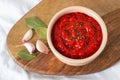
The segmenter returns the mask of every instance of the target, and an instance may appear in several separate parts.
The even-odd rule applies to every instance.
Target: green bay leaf
[[[36,34],[37,32],[37,34],[41,39],[45,39],[46,41],[47,37],[47,28],[43,27],[36,27],[35,29],[34,27]]]
[[[29,28],[33,29],[37,27],[47,27],[47,25],[41,20],[36,17],[28,17],[30,18],[26,18],[25,21]]]
[[[29,61],[30,60],[34,59],[36,56],[37,55],[31,54],[26,50],[22,50],[17,53],[17,54],[21,59]]]

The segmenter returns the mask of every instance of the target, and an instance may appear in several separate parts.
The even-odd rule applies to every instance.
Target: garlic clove
[[[33,43],[27,42],[25,43],[24,44],[24,45],[26,48],[30,53],[31,54],[35,52],[35,47]]]
[[[25,34],[23,37],[22,42],[26,42],[30,40],[32,38],[33,34],[33,30],[31,29],[29,29]]]
[[[36,48],[39,52],[43,53],[48,54],[49,50],[48,48],[41,40],[37,40],[36,44]]]

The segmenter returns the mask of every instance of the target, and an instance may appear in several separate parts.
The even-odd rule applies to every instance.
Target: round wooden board
[[[108,32],[108,36],[109,34],[107,45],[103,52],[102,53],[97,59],[90,63],[86,65],[78,67],[70,66],[65,64],[60,61],[54,56],[52,52],[46,55],[47,54],[37,54],[37,57],[34,59],[30,61],[25,61],[21,59],[17,56],[17,53],[21,50],[25,49],[25,47],[15,47],[24,43],[21,42],[21,40],[26,31],[29,29],[25,23],[24,19],[28,17],[31,17],[36,16],[41,19],[47,24],[48,24],[53,15],[58,11],[63,8],[68,6],[77,5],[83,5],[89,7],[96,11],[99,9],[93,7],[95,7],[94,5],[92,8],[91,4],[95,4],[94,2],[92,3],[88,3],[92,0],[87,1],[89,2],[86,4],[80,0],[43,0],[43,2],[42,2],[35,7],[29,12],[20,20],[15,24],[9,33],[7,39],[7,47],[9,52],[11,56],[15,61],[18,64],[23,68],[26,70],[42,74],[61,75],[74,75],[87,74],[97,72],[105,69],[109,67],[114,64],[114,63],[120,59],[120,9],[118,9],[112,12],[108,11],[106,11],[111,13],[105,15],[102,17],[105,22],[107,26]],[[36,40],[40,38],[35,34],[31,40],[29,41],[32,42],[35,44]],[[98,11],[100,15],[101,15],[105,14],[104,9],[103,10],[104,13],[101,12],[103,11]],[[115,7],[113,8],[110,9],[113,10],[117,8]],[[90,5],[88,6],[87,4],[88,4]],[[102,3],[101,0],[100,2]],[[95,3],[98,4],[100,3]],[[77,2],[74,2],[75,1]]]

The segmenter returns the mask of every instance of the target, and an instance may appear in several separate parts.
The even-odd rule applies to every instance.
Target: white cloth
[[[6,46],[6,38],[9,31],[16,22],[26,13],[33,7],[38,4],[41,0],[0,0],[0,80],[120,80],[120,61],[119,61],[113,66],[101,72],[96,73],[87,75],[71,76],[60,76],[46,75],[38,74],[30,72],[27,72],[17,65],[12,59],[7,51]]]

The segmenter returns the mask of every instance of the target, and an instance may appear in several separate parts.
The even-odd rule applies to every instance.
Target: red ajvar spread
[[[62,16],[58,19],[54,25],[52,30],[52,34],[51,35],[53,44],[57,51],[58,51],[63,55],[70,58],[77,59],[81,59],[86,58],[90,56],[96,52],[99,48],[101,44],[102,40],[102,33],[101,28],[98,22],[93,18],[92,17],[82,13],[78,12],[72,12],[74,13],[69,13]]]

